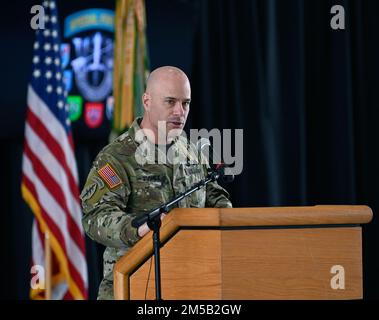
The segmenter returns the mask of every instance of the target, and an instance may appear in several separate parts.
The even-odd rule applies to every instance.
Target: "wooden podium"
[[[368,223],[372,218],[372,210],[365,206],[319,205],[307,207],[224,208],[184,209],[174,209],[163,221],[161,231],[161,240],[164,245],[161,249],[161,264],[162,298],[166,300],[213,299],[362,299],[362,230],[360,224]],[[152,245],[152,231],[116,263],[114,270],[114,287],[115,299],[155,299],[153,250]]]

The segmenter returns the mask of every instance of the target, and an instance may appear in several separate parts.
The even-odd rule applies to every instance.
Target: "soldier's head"
[[[162,120],[164,125],[164,129],[167,134],[166,141],[175,136],[181,133],[186,122],[190,107],[191,91],[189,79],[183,71],[175,67],[169,66],[165,66],[156,69],[151,73],[147,81],[146,92],[142,95],[142,100],[144,107],[144,114],[141,127],[152,130],[156,137],[156,143],[159,128],[162,131]],[[161,125],[158,127],[160,121]]]

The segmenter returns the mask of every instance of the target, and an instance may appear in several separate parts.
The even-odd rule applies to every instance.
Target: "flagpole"
[[[50,240],[48,232],[46,232],[45,235],[45,300],[51,300],[51,291],[52,287],[51,278],[52,274],[51,265],[51,253]]]

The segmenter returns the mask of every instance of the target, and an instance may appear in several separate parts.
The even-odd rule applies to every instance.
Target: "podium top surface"
[[[188,226],[231,227],[239,227],[244,226],[248,227],[261,226],[289,226],[310,225],[365,224],[371,221],[373,214],[370,207],[362,205],[318,205],[314,206],[282,207],[260,207],[238,208],[176,208],[168,215],[180,227]]]

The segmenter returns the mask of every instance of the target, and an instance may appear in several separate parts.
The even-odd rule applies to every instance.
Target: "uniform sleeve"
[[[216,182],[211,182],[207,184],[206,189],[206,198],[205,207],[229,208],[233,207],[231,202],[229,193]],[[209,167],[208,161],[207,161],[202,153],[200,155],[200,160],[202,161],[203,165],[204,174],[207,175],[207,170]]]
[[[229,193],[216,182],[212,182],[207,185],[206,190],[206,202],[205,206],[207,207],[228,208],[232,208],[232,202],[231,204]]]
[[[137,232],[137,229],[131,226],[131,222],[136,215],[126,211],[128,199],[131,191],[129,180],[124,169],[117,159],[107,153],[101,153],[95,161],[93,166],[90,171],[86,183],[80,196],[84,214],[82,219],[82,223],[85,231],[90,238],[104,245],[117,248],[133,246],[140,238]]]

